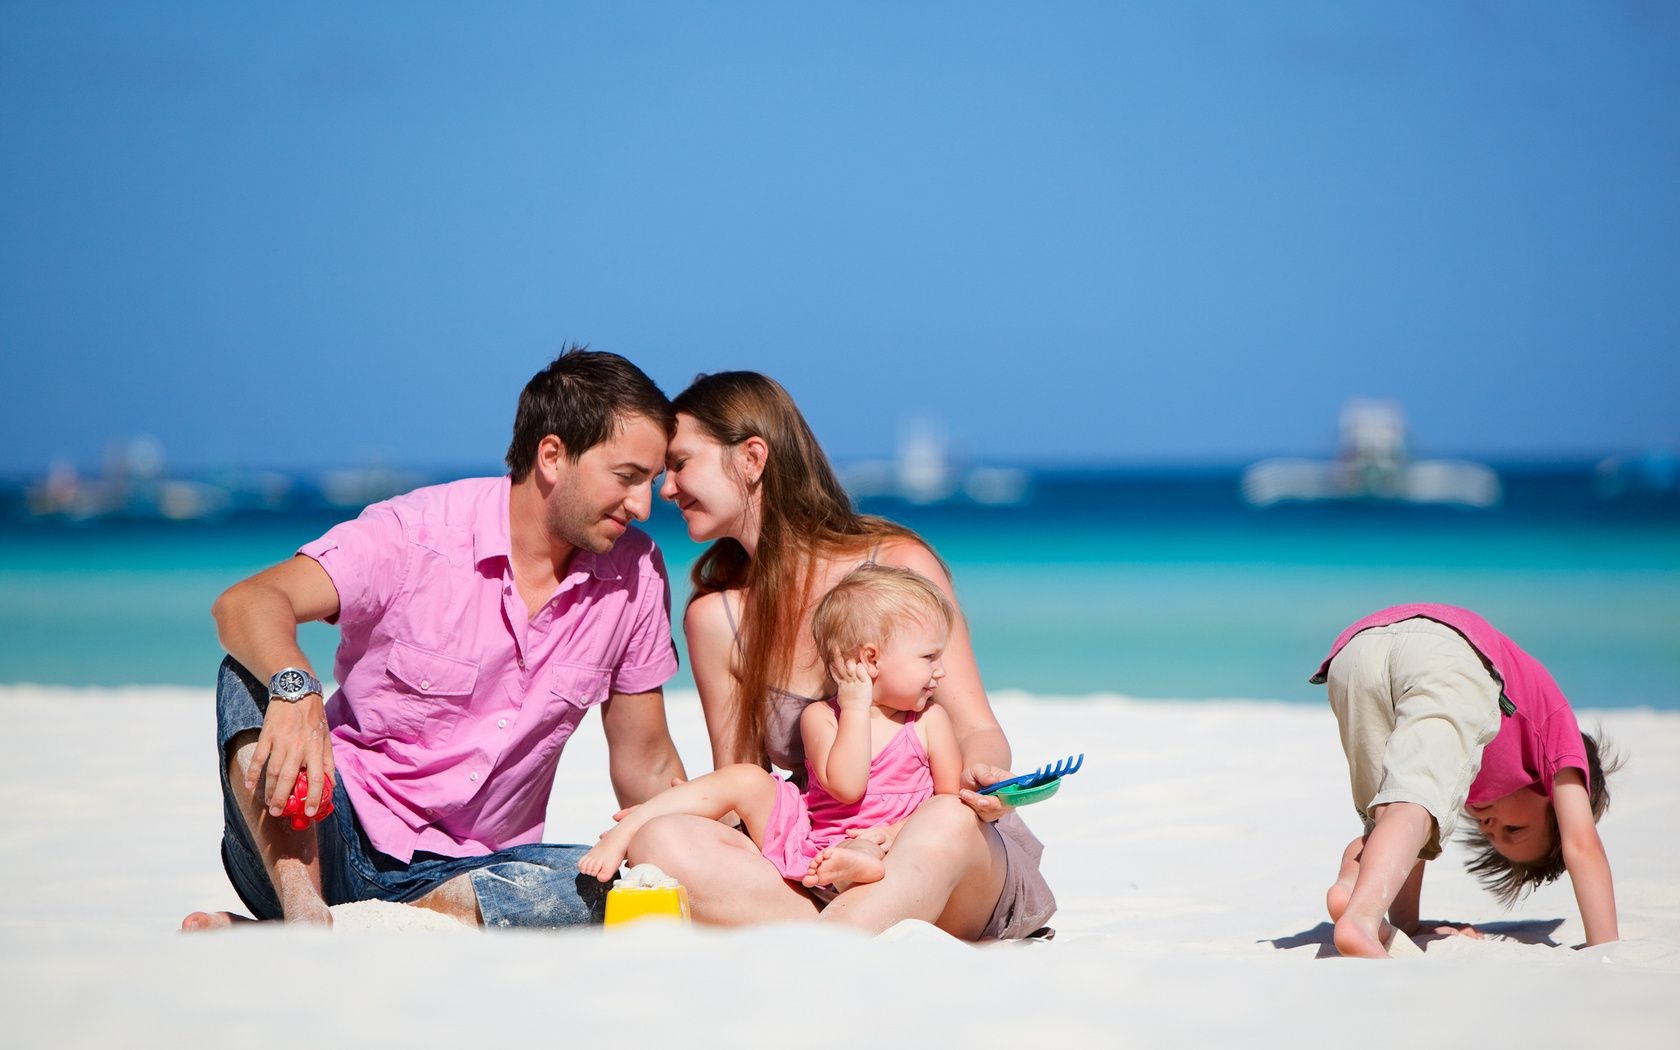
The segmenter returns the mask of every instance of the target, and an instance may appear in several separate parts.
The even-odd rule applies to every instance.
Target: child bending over
[[[1610,867],[1595,825],[1609,803],[1597,741],[1582,734],[1567,700],[1543,666],[1474,613],[1447,605],[1416,604],[1387,608],[1346,628],[1311,681],[1327,684],[1347,760],[1354,802],[1366,828],[1344,851],[1340,873],[1326,896],[1337,948],[1345,956],[1384,957],[1392,936],[1417,933],[1424,862],[1436,858],[1463,810],[1476,823],[1462,837],[1476,852],[1468,869],[1505,904],[1568,871],[1590,946],[1619,938]],[[1468,927],[1438,927],[1436,931],[1480,935]]]
[[[834,698],[806,705],[799,722],[806,758],[808,788],[804,791],[755,765],[732,765],[671,788],[627,812],[579,862],[579,870],[604,882],[614,877],[637,830],[654,817],[680,813],[719,818],[735,811],[754,843],[786,879],[834,892],[883,878],[885,852],[876,835],[848,835],[898,824],[934,793],[957,794],[961,769],[960,753],[948,715],[930,699],[945,673],[941,662],[952,622],[952,608],[938,588],[914,571],[868,563],[851,572],[824,597],[813,612],[812,632],[837,687]]]

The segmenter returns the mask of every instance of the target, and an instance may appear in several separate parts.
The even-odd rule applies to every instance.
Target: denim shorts
[[[316,826],[323,896],[328,906],[366,900],[412,902],[459,875],[469,876],[486,928],[550,928],[602,923],[607,885],[579,872],[576,864],[589,847],[581,845],[533,844],[516,846],[489,855],[457,858],[417,852],[407,864],[380,852],[371,845],[355,815],[354,807],[341,781],[334,784],[333,813]],[[229,743],[240,733],[261,728],[268,699],[267,688],[229,657],[221,664],[217,686],[217,741],[224,810],[224,825],[221,852],[225,870],[238,895],[257,919],[281,919],[281,908],[254,841],[239,810],[228,775]]]

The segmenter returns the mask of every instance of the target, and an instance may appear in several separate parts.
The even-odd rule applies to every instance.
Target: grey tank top
[[[805,696],[773,685],[769,690],[770,708],[766,719],[765,736],[765,752],[773,766],[793,772],[796,782],[803,783],[805,775],[805,757],[799,723],[805,706],[822,698]],[[722,592],[720,596],[737,648],[742,645],[739,624],[731,606],[728,592]],[[878,544],[870,553],[863,564],[875,564],[879,549]]]

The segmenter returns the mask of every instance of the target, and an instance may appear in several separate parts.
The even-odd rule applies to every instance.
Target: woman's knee
[[[920,856],[945,858],[947,863],[962,867],[986,860],[987,852],[983,823],[971,808],[955,796],[939,795],[926,801],[912,814],[895,841],[892,852],[896,853],[907,847]]]
[[[708,824],[715,823],[689,814],[669,814],[653,818],[636,831],[628,847],[628,858],[633,863],[649,862],[662,865],[675,858],[680,858],[702,848]]]

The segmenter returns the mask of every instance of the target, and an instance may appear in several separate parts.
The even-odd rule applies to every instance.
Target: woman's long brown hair
[[[696,562],[692,574],[695,597],[721,590],[740,589],[745,595],[740,626],[743,637],[741,659],[731,665],[737,683],[735,744],[738,756],[763,756],[770,689],[790,679],[801,616],[814,600],[816,562],[822,557],[860,555],[888,539],[907,539],[927,547],[914,532],[884,519],[858,514],[794,401],[776,381],[756,372],[735,371],[701,375],[672,402],[675,412],[691,416],[709,437],[732,449],[755,435],[769,448],[759,488],[760,520],[756,553],[750,557],[738,541],[729,537],[713,543]]]

